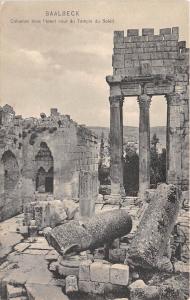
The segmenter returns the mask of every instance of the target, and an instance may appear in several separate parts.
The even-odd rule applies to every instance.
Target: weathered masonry
[[[149,110],[152,96],[157,95],[164,95],[167,102],[167,131],[166,135],[167,153],[167,183],[177,184],[185,191],[188,186],[188,123],[188,90],[189,68],[189,49],[186,49],[186,41],[178,41],[179,35],[179,27],[160,29],[159,35],[154,35],[154,29],[142,28],[142,36],[139,35],[139,30],[135,29],[127,29],[127,36],[124,36],[124,31],[114,31],[113,73],[112,77],[107,75],[106,80],[110,87],[110,123],[111,145],[111,193],[113,198],[118,199],[122,190],[123,180],[122,160],[123,154],[123,102],[125,97],[136,96],[139,104],[139,188],[140,194],[149,188],[150,180],[150,137]]]
[[[50,116],[46,116],[43,112],[40,119],[34,118],[23,119],[21,116],[16,116],[12,107],[6,105],[0,108],[0,220],[6,219],[22,211],[23,207],[30,203],[37,201],[56,200],[80,200],[81,208],[86,207],[85,214],[93,214],[95,200],[98,194],[98,146],[96,136],[85,126],[79,125],[70,118],[70,116],[61,114],[55,109],[51,109]]]

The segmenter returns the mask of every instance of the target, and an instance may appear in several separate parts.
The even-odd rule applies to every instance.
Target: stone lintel
[[[127,83],[123,82],[122,84],[121,82],[121,90],[123,95],[126,96],[136,96],[141,95],[142,92],[141,85],[137,83],[138,84],[134,83]]]
[[[174,75],[164,75],[159,74],[155,75],[146,75],[130,76],[114,75],[110,75],[106,76],[106,80],[109,85],[125,82],[130,83],[142,83],[159,82],[171,84],[171,82],[175,81],[175,79]]]
[[[152,83],[140,84],[128,83],[125,82],[121,83],[121,92],[124,97],[131,96],[138,96],[142,94],[142,88],[143,86],[144,93],[151,96],[152,95],[165,95],[173,92],[174,90],[174,85],[170,84],[163,84],[161,81],[158,85],[158,83]]]
[[[121,79],[122,82],[135,83],[143,84],[148,83],[158,83],[171,84],[175,80],[174,76],[156,75],[141,75],[137,76],[123,76]]]
[[[130,96],[138,96],[142,94],[142,88],[147,95],[163,95],[171,93],[174,91],[174,76],[164,76],[160,75],[148,76],[133,76],[135,77],[128,76],[124,77],[124,76],[115,75],[113,76],[108,76],[107,75],[106,80],[110,86],[110,95],[113,96],[117,95]]]

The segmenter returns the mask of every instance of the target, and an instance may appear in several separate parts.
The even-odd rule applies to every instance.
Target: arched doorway
[[[19,180],[19,168],[17,160],[14,154],[9,150],[3,154],[2,159],[4,170],[4,192],[6,193],[10,191],[14,190],[15,187]]]
[[[36,168],[36,191],[38,191],[40,193],[53,193],[53,181],[54,177],[53,164],[53,157],[49,148],[45,142],[42,142],[40,145],[40,149],[35,158]]]

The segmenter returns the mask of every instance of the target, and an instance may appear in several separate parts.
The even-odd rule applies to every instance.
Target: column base
[[[123,184],[120,188],[120,194],[122,198],[125,198],[126,196],[125,190]]]
[[[106,203],[114,205],[118,205],[122,202],[122,198],[120,194],[111,194],[106,202]]]

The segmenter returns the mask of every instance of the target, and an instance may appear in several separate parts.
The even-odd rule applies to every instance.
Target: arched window
[[[10,191],[14,189],[19,180],[19,169],[17,160],[14,154],[9,150],[3,154],[2,159],[4,170],[4,190],[5,192]]]
[[[53,169],[53,157],[49,148],[45,142],[41,142],[40,147],[40,149],[37,154],[35,158],[37,172],[36,173],[36,190],[41,193],[53,193],[53,180],[54,176]]]

